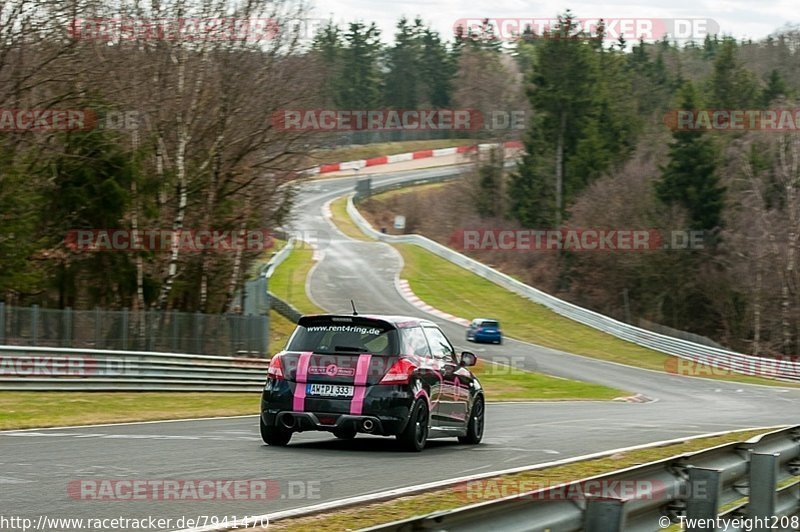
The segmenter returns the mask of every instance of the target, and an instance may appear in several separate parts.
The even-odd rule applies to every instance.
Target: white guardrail
[[[269,360],[264,358],[228,357],[173,353],[32,347],[0,346],[0,390],[37,391],[118,391],[122,390],[141,391],[177,391],[222,392],[261,391],[265,382]]]
[[[0,346],[0,390],[35,391],[170,391],[225,392],[260,391],[263,387],[269,362],[267,358],[231,357],[161,352],[10,346]],[[275,254],[263,270],[263,275],[269,278],[276,267],[287,258],[294,244],[294,238],[290,238],[282,250]]]
[[[731,371],[748,375],[754,375],[794,381],[800,381],[800,363],[792,360],[752,356],[712,347],[660,334],[625,323],[560,299],[519,281],[501,272],[421,235],[389,235],[375,230],[356,208],[355,203],[359,199],[358,192],[349,196],[347,204],[347,212],[362,231],[373,238],[388,243],[409,243],[417,245],[439,256],[521,296],[544,306],[560,315],[632,343],[706,366],[705,368],[694,368],[701,376],[703,371]],[[429,178],[407,181],[401,184],[373,185],[370,190],[372,194],[385,190],[411,186],[436,180]]]

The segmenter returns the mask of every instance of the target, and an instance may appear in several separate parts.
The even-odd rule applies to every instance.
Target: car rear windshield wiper
[[[359,352],[359,353],[364,351],[364,349],[356,347],[344,346],[337,346],[339,345],[335,346],[335,351],[337,351]]]

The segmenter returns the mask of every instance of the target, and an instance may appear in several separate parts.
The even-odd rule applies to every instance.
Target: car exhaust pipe
[[[283,415],[280,420],[281,423],[285,428],[290,429],[294,428],[295,424],[295,417],[291,415]]]
[[[362,429],[366,432],[371,434],[374,430],[374,422],[370,419],[365,419],[362,423]]]

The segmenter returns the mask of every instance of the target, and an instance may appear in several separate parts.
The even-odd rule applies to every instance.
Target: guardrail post
[[[721,478],[721,473],[719,470],[688,466],[688,478],[691,489],[691,493],[686,505],[686,519],[715,519],[718,514],[720,493],[722,489]],[[687,528],[689,532],[703,530],[700,528]],[[701,486],[706,489],[697,489]]]
[[[763,518],[765,523],[769,523],[769,518],[775,515],[777,496],[776,492],[779,462],[779,453],[762,453],[750,452],[749,488],[749,501],[747,507],[748,517],[756,517]]]
[[[5,344],[5,303],[0,301],[0,344]]]
[[[64,334],[63,339],[65,347],[72,347],[73,319],[73,311],[71,307],[65,307],[63,317],[63,328]]]
[[[172,332],[171,346],[173,352],[180,352],[179,343],[179,336],[180,332],[179,327],[179,320],[180,316],[176,312],[172,311],[169,314],[169,320],[171,320]]]
[[[127,351],[128,347],[128,338],[129,316],[129,312],[127,308],[123,308],[121,318],[121,324],[122,332],[121,330],[122,349]]]
[[[609,499],[591,498],[587,500],[584,526],[583,530],[586,532],[621,532],[625,525],[625,517],[623,509],[623,501],[619,499]]]
[[[38,305],[31,305],[31,336],[32,346],[37,346],[38,338],[38,327],[39,313],[39,309]]]
[[[198,354],[202,354],[202,343],[201,339],[202,323],[202,314],[197,310],[194,315],[194,352]]]
[[[101,349],[100,339],[101,333],[100,334],[101,324],[101,316],[99,307],[96,306],[94,310],[94,344],[95,349]]]
[[[269,312],[263,316],[263,321],[264,325],[259,332],[258,338],[260,338],[261,356],[264,357],[269,356],[269,337],[270,317]]]

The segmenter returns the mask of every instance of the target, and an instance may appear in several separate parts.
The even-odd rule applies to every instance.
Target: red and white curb
[[[613,401],[617,401],[631,403],[645,403],[654,402],[655,400],[640,393],[634,395],[623,397],[618,397],[613,399]]]
[[[407,280],[401,279],[396,279],[396,287],[399,293],[410,303],[416,307],[430,314],[459,324],[463,326],[468,326],[471,322],[466,319],[458,317],[437,309],[426,303],[414,294]]]
[[[485,151],[501,145],[497,143],[487,143],[483,144],[424,150],[392,155],[375,157],[367,159],[325,164],[305,170],[303,173],[307,175],[313,175],[348,170],[359,170],[363,168],[381,165],[427,158],[434,158],[478,151]],[[523,143],[519,141],[509,141],[501,144],[506,149],[515,149],[523,147]]]

